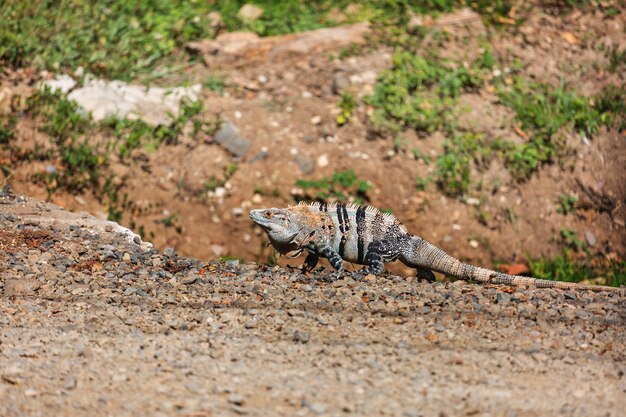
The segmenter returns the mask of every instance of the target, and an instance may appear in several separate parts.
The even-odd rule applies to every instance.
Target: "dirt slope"
[[[463,282],[430,284],[396,276],[358,281],[349,276],[334,283],[322,275],[308,277],[290,269],[252,264],[202,262],[149,248],[120,227],[34,200],[13,195],[0,197],[0,416],[128,416],[139,415],[222,416],[233,415],[322,416],[517,415],[620,416],[625,408],[626,296],[615,294],[479,286]]]
[[[218,116],[233,123],[250,142],[248,155],[238,160],[207,138],[184,138],[177,144],[161,146],[155,153],[137,149],[129,160],[121,161],[112,153],[110,172],[126,181],[120,192],[132,203],[124,212],[122,224],[143,230],[157,248],[175,247],[180,253],[206,260],[224,255],[265,262],[272,254],[258,228],[254,228],[245,214],[250,208],[292,205],[302,192],[294,184],[299,179],[316,180],[346,169],[354,169],[359,178],[373,185],[368,194],[371,204],[390,209],[413,233],[421,235],[460,259],[493,267],[493,261],[518,262],[528,258],[550,257],[561,253],[560,230],[568,230],[589,243],[589,251],[617,261],[625,257],[624,222],[626,218],[626,144],[619,132],[602,129],[592,140],[584,141],[575,133],[565,133],[569,150],[555,164],[542,166],[527,182],[514,181],[498,159],[483,172],[472,171],[472,188],[464,198],[446,198],[434,184],[419,192],[414,178],[431,175],[435,166],[413,158],[412,148],[434,160],[442,152],[446,137],[440,132],[417,135],[409,130],[396,138],[388,134],[377,138],[368,119],[369,106],[360,103],[349,123],[339,127],[336,122],[341,87],[358,99],[373,92],[377,75],[391,64],[392,50],[383,46],[369,47],[352,56],[341,55],[343,45],[314,44],[304,53],[295,53],[292,35],[240,50],[236,56],[216,52],[212,42],[202,64],[195,65],[166,82],[201,82],[222,73],[226,81],[224,94],[205,90],[203,100],[208,121]],[[611,17],[600,12],[582,13],[576,9],[558,16],[536,7],[519,28],[485,26],[479,19],[442,28],[446,35],[424,39],[423,50],[431,49],[455,61],[471,61],[488,41],[499,62],[498,72],[518,65],[522,77],[556,86],[563,80],[582,94],[595,94],[607,85],[623,85],[623,76],[603,70],[608,61],[600,45],[613,45],[623,49],[624,9]],[[502,105],[488,87],[460,96],[459,128],[522,142],[514,127],[512,110]],[[33,182],[33,174],[46,170],[46,162],[25,160],[14,165],[9,182],[16,192],[42,199],[47,197],[43,182]],[[107,210],[91,193],[76,196],[57,190],[50,200],[72,210],[85,210],[102,218]],[[12,78],[5,76],[1,82],[16,94],[27,94],[38,75],[25,71]],[[26,147],[46,140],[28,117],[19,119],[20,145]],[[223,179],[225,168],[234,164],[238,167],[219,194],[208,192],[206,184],[213,178]],[[576,195],[580,203],[570,214],[559,213],[559,195]],[[398,265],[393,271],[408,275],[413,273]],[[221,47],[228,51],[241,45],[240,41]],[[272,54],[268,47],[290,52]],[[597,202],[609,201],[610,211]],[[589,199],[588,191],[592,189],[597,199]]]

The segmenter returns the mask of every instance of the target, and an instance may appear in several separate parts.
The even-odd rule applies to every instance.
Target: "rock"
[[[224,21],[223,21],[221,13],[216,11],[212,11],[214,12],[210,12],[207,16],[210,21],[210,26],[216,33],[222,30],[226,27]]]
[[[506,305],[510,302],[511,298],[510,294],[499,292],[496,295],[496,303],[500,305]]]
[[[296,330],[293,334],[293,340],[304,344],[308,342],[310,338],[310,334],[306,331]]]
[[[43,81],[42,84],[50,88],[51,92],[59,91],[64,94],[66,94],[73,89],[76,84],[73,78],[65,74],[61,74],[50,80]]]
[[[469,246],[473,248],[474,248],[474,249],[479,247],[479,242],[473,239],[469,241]]]
[[[329,165],[329,159],[327,154],[323,154],[318,157],[317,162],[318,167],[323,168]]]
[[[446,13],[441,15],[435,19],[429,16],[414,16],[409,20],[408,27],[413,28],[417,26],[431,26],[438,27],[460,25],[476,22],[480,23],[481,21],[480,15],[469,8],[465,8],[451,13]]]
[[[585,233],[585,239],[588,245],[591,246],[595,246],[597,241],[596,242],[596,238],[592,231],[588,230],[586,230]]]
[[[216,55],[231,61],[249,65],[250,61],[286,59],[297,59],[310,56],[327,50],[343,48],[355,44],[364,44],[366,34],[370,32],[370,27],[368,23],[357,23],[355,24],[284,35],[264,37],[262,38],[251,32],[230,32],[221,34],[214,40],[205,40],[189,42],[186,46],[191,52],[198,53],[205,55],[205,60],[211,59],[211,56]]]
[[[327,410],[327,406],[324,406],[326,405],[320,403],[310,402],[307,400],[303,400],[302,402],[302,406],[307,408],[314,413],[318,415],[324,414]]]
[[[215,244],[211,245],[211,250],[215,255],[219,257],[220,255],[221,257],[224,252],[224,249],[222,245]]]
[[[257,20],[262,16],[264,12],[263,8],[256,5],[250,4],[244,4],[240,9],[237,14],[237,16],[241,21],[245,23],[249,23],[253,22]]]
[[[307,155],[298,154],[294,159],[300,170],[303,174],[309,174],[313,172],[315,168],[315,160],[311,157]]]
[[[243,396],[239,394],[236,393],[232,393],[228,398],[228,402],[232,404],[234,404],[240,406],[244,404],[245,400]]]
[[[258,324],[258,320],[255,318],[251,318],[244,323],[244,327],[247,329],[251,329],[256,328]]]
[[[199,277],[197,274],[190,274],[180,280],[181,284],[188,285],[195,283]]]
[[[311,118],[311,123],[314,125],[319,125],[321,123],[322,119],[319,115],[316,115]]]
[[[222,126],[215,136],[215,141],[236,157],[240,158],[246,155],[250,145],[250,141],[240,136],[239,131],[232,123],[227,121]]]
[[[345,73],[341,72],[334,75],[332,85],[332,92],[337,95],[338,95],[344,90],[350,87],[351,82],[349,77]]]
[[[94,120],[100,121],[108,117],[126,118],[133,117],[140,119],[148,124],[155,126],[160,125],[169,125],[175,117],[179,116],[182,100],[194,102],[198,100],[202,85],[198,84],[187,87],[176,87],[170,88],[152,87],[148,88],[144,86],[128,84],[121,81],[110,81],[99,79],[91,79],[86,81],[83,87],[75,89],[68,95],[68,99],[76,101],[81,108],[90,113]]]
[[[175,257],[176,253],[175,254],[175,249],[171,247],[167,247],[163,252],[165,256],[171,257]]]

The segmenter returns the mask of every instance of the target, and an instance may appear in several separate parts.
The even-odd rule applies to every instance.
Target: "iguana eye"
[[[264,214],[266,218],[270,218],[273,217],[273,213],[271,212],[265,212],[265,214]]]

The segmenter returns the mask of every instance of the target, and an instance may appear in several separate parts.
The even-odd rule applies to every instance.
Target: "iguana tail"
[[[599,291],[620,291],[621,288],[598,285],[588,285],[569,282],[548,280],[529,277],[511,275],[471,265],[460,261],[429,242],[417,236],[412,236],[409,245],[404,245],[400,255],[400,260],[409,266],[419,269],[427,269],[460,278],[477,281],[482,283],[503,284],[515,286],[530,285],[540,288],[552,288]]]

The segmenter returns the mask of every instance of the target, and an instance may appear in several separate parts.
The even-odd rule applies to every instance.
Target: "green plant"
[[[81,109],[76,102],[68,99],[65,95],[58,91],[52,91],[48,86],[36,90],[27,100],[27,107],[29,112],[34,116],[38,117],[42,122],[41,130],[49,135],[54,143],[61,144],[70,138],[84,133],[91,125],[89,118]]]
[[[585,243],[580,240],[577,236],[575,231],[570,229],[560,229],[559,233],[562,244],[568,248],[578,250],[582,250],[586,249]]]
[[[517,146],[510,143],[503,143],[509,149],[505,156],[505,163],[517,179],[526,179],[543,163],[549,162],[562,153],[562,142],[558,135],[559,130],[566,127],[571,127],[584,136],[590,137],[596,133],[601,125],[614,121],[614,109],[624,105],[619,102],[619,92],[617,97],[608,93],[597,98],[598,103],[596,107],[592,106],[593,100],[566,90],[563,84],[556,88],[539,83],[529,82],[517,76],[511,86],[499,85],[497,93],[502,103],[510,107],[515,111],[517,120],[521,125],[522,130],[530,137],[527,141]]]
[[[162,144],[174,144],[182,134],[187,123],[192,123],[192,136],[203,135],[213,135],[217,130],[221,122],[219,119],[212,121],[207,121],[200,117],[203,107],[202,102],[183,102],[179,114],[169,125],[152,126],[141,120],[120,119],[115,117],[108,118],[102,121],[100,127],[110,132],[116,139],[115,145],[120,157],[124,159],[130,156],[133,149],[143,147],[149,151],[154,151]]]
[[[341,93],[340,100],[337,105],[341,112],[337,116],[336,121],[339,126],[343,125],[349,122],[353,114],[354,109],[357,104],[352,94],[345,92]]]
[[[485,73],[479,62],[467,67],[432,56],[426,57],[402,50],[395,53],[392,59],[392,68],[383,72],[380,76],[373,95],[366,100],[374,109],[370,119],[375,126],[398,131],[405,128],[412,128],[418,131],[431,132],[443,127],[448,127],[452,120],[456,99],[462,91],[470,91],[482,85]]]
[[[416,177],[416,188],[421,191],[425,190],[427,186],[430,181],[430,178],[428,177],[418,177],[420,176]]]
[[[621,88],[616,86],[606,86],[599,94],[594,97],[595,106],[600,114],[600,119],[602,123],[609,127],[614,127],[621,132],[626,130],[626,91],[623,86]]]
[[[179,224],[179,219],[177,215],[175,214],[171,214],[164,216],[161,220],[157,221],[162,224],[167,228],[174,228],[175,231],[180,234],[183,232],[183,227]]]
[[[226,183],[237,171],[239,167],[236,163],[230,163],[223,167],[223,175],[221,179],[213,175],[208,178],[205,182],[204,187],[204,191],[215,191],[219,187],[223,187]]]
[[[483,135],[466,132],[463,134],[458,134],[444,142],[444,149],[442,154],[437,158],[435,168],[435,180],[440,189],[446,194],[450,196],[457,196],[463,194],[469,189],[470,181],[470,174],[472,162],[477,167],[483,167],[493,154],[492,149]]]
[[[203,86],[208,89],[219,93],[223,93],[225,89],[226,85],[225,78],[221,76],[213,75],[209,75],[203,83]]]
[[[17,117],[13,115],[7,117],[3,116],[0,117],[0,145],[4,146],[9,145],[10,141],[14,138],[15,133],[15,129],[17,122]]]
[[[598,277],[603,277],[603,283],[607,285],[616,286],[626,285],[626,261],[613,261],[602,256],[598,256],[587,258],[580,258],[575,256],[571,250],[564,249],[562,253],[552,258],[528,259],[532,276],[539,278],[561,281],[576,282],[584,281],[594,279]]]
[[[352,201],[359,204],[370,200],[366,193],[371,187],[370,183],[364,180],[359,180],[356,174],[353,170],[347,170],[335,173],[330,177],[325,177],[320,180],[297,180],[296,185],[302,188],[306,192],[310,190],[316,193],[312,196],[306,194],[305,200],[331,201],[342,201],[340,202]]]
[[[173,63],[175,56],[189,40],[212,37],[213,33],[207,14],[213,6],[208,2],[175,0],[154,2],[142,0],[124,2],[116,1],[96,2],[81,0],[36,0],[28,2],[11,1],[0,7],[0,59],[16,66],[28,65],[55,70],[66,68],[74,69],[80,66],[99,76],[129,80],[141,75],[149,74]]]
[[[576,203],[578,202],[578,198],[575,195],[561,194],[558,197],[558,202],[559,206],[557,209],[557,213],[568,214],[572,212],[576,209]]]

